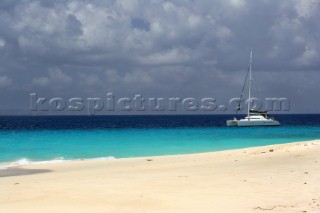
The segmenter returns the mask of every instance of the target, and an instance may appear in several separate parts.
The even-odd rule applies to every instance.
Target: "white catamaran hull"
[[[242,119],[237,122],[238,126],[278,126],[281,124],[277,121],[269,119],[263,120],[248,120]]]
[[[239,121],[235,120],[227,120],[226,124],[227,122],[227,126],[238,126],[238,123],[237,122]]]

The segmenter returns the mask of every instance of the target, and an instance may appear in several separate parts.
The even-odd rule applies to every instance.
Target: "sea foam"
[[[86,158],[76,159],[64,159],[63,157],[59,157],[51,160],[43,161],[33,161],[27,158],[22,158],[18,160],[12,162],[2,163],[0,165],[0,170],[4,170],[9,168],[12,167],[22,166],[29,165],[49,164],[51,164],[76,161],[84,161],[107,160],[112,160],[116,159],[115,157],[111,156],[107,157],[91,158],[84,159]]]

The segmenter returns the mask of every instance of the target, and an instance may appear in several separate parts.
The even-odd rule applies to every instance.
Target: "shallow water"
[[[182,154],[204,152],[267,145],[316,139],[320,139],[320,115],[277,115],[283,126],[278,127],[252,127],[248,128],[230,127],[225,127],[225,120],[233,117],[226,115],[189,115],[185,116],[62,116],[52,117],[48,116],[40,117],[25,116],[15,117],[0,117],[0,163],[27,164],[31,162],[52,161],[57,162],[76,159],[110,157],[119,158],[145,156]]]

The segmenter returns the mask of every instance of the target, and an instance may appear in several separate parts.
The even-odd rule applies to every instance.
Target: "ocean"
[[[207,152],[266,145],[320,139],[320,114],[297,114],[293,115],[276,115],[282,126],[276,127],[226,127],[225,121],[234,115],[201,115],[139,116],[4,116],[0,117],[0,163],[3,167],[9,165],[21,165],[33,163],[53,162],[84,159],[105,159],[183,154]]]

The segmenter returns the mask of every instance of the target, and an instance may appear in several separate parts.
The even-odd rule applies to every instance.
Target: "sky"
[[[73,97],[85,98],[104,97],[111,92],[116,98],[127,97],[132,98],[137,93],[146,98],[192,97],[198,100],[208,97],[214,98],[219,104],[226,104],[232,98],[239,97],[248,67],[250,50],[253,50],[253,68],[257,90],[261,97],[284,97],[290,99],[290,113],[320,113],[320,0],[177,0],[173,1],[153,0],[64,1],[38,0],[1,0],[0,8],[0,114],[30,114],[30,94],[34,93],[49,100],[56,97],[67,100]],[[194,113],[223,113],[215,110],[215,112],[191,112]],[[179,110],[171,113],[184,113]],[[122,112],[109,112],[118,114]]]

